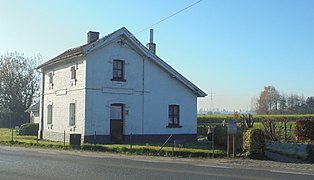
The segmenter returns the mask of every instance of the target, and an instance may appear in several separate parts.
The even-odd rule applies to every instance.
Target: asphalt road
[[[230,166],[218,164],[213,161],[182,160],[174,158],[144,157],[129,155],[130,156],[104,153],[95,153],[75,151],[61,151],[41,149],[31,149],[12,147],[0,146],[0,180],[12,179],[16,180],[21,179],[25,180],[32,179],[64,179],[68,180],[75,179],[108,179],[112,180],[117,179],[121,180],[126,179],[179,179],[191,179],[195,180],[200,179],[287,179],[314,179],[314,172],[304,172],[284,171],[276,169],[249,169],[245,167]]]

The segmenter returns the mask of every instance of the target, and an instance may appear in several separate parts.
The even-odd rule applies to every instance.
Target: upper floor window
[[[166,127],[183,127],[181,126],[180,125],[180,106],[178,105],[169,105],[168,108],[168,126]]]
[[[77,67],[73,66],[71,68],[71,80],[76,80],[76,68]]]
[[[53,84],[53,73],[49,73],[48,75],[49,79],[48,83],[49,81],[49,84]]]
[[[113,60],[113,76],[112,80],[117,81],[125,81],[125,76],[124,78],[125,71],[125,67],[124,69],[125,64],[123,60]]]
[[[53,89],[53,76],[54,76],[53,72],[50,72],[48,75],[48,81],[49,85],[48,83],[48,89]]]

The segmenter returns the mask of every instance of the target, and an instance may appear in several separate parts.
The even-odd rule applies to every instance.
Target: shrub
[[[297,141],[303,141],[314,140],[314,120],[297,120],[296,123],[295,131],[295,135],[297,139]]]
[[[215,140],[215,144],[221,146],[226,147],[227,145],[227,127],[225,126],[216,126],[214,131],[215,137],[214,142]],[[235,136],[235,140],[236,152],[242,152],[243,142],[243,132],[248,128],[244,127],[237,127],[237,132]]]
[[[197,127],[197,133],[198,137],[206,137],[208,130],[208,126],[207,128],[204,124],[203,126]]]
[[[273,141],[277,141],[281,139],[281,136],[283,128],[283,123],[279,123],[278,120],[274,119],[264,119],[263,121],[262,119],[262,124],[265,135],[266,133],[266,138]]]
[[[243,149],[246,150],[249,156],[249,157],[254,158],[264,157],[265,149],[265,136],[263,130],[259,129],[249,129],[243,133]]]
[[[307,148],[308,160],[312,163],[314,163],[314,140],[312,140],[312,141],[308,143]]]
[[[26,123],[22,125],[21,126],[19,130],[19,135],[30,135],[37,136],[37,135],[39,128],[39,124],[37,123]]]

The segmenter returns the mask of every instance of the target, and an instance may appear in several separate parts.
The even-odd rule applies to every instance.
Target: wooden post
[[[212,158],[214,158],[214,147],[215,149],[214,142],[215,142],[214,139],[214,131],[212,134],[212,149],[213,153],[212,154]]]
[[[230,157],[230,145],[229,142],[230,144],[229,139],[229,135],[227,135],[227,157]]]
[[[130,149],[132,155],[132,132],[130,135]]]
[[[233,158],[235,158],[235,135],[233,135]]]
[[[174,152],[175,140],[173,142],[172,152],[172,156],[174,156]]]
[[[63,147],[65,150],[65,129],[64,132],[64,140],[63,138],[64,142]]]
[[[94,147],[96,147],[96,130],[94,133]]]
[[[37,147],[38,145],[38,138],[39,140],[38,135],[38,131],[37,131],[36,144]]]

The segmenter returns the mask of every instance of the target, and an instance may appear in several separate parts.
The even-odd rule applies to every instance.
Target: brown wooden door
[[[111,104],[110,113],[110,139],[112,143],[123,143],[124,139],[123,131],[124,129],[124,116],[123,112],[124,112],[123,104]]]

